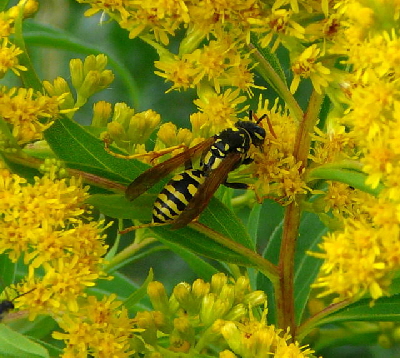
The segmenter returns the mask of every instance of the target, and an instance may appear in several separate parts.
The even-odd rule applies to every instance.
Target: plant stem
[[[276,303],[278,318],[278,326],[284,329],[289,328],[293,339],[295,339],[296,333],[294,297],[294,259],[296,244],[299,233],[299,229],[301,214],[301,207],[299,204],[303,196],[298,196],[295,202],[293,202],[286,207],[284,220],[282,240],[278,267],[281,274],[279,284],[275,289],[276,295]],[[322,103],[323,96],[313,91],[310,99],[308,108],[299,126],[294,148],[294,155],[297,161],[302,163],[300,170],[304,177],[311,141],[311,133],[317,120],[320,107]]]
[[[288,88],[286,84],[274,69],[271,65],[264,57],[253,44],[249,44],[248,46],[251,52],[251,55],[257,64],[256,68],[258,72],[275,90],[279,95],[285,102],[286,106],[290,111],[293,117],[300,121],[303,117],[303,112],[301,108]]]

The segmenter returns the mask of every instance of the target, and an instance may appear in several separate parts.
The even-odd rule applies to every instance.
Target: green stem
[[[289,328],[293,338],[296,338],[295,312],[294,301],[294,258],[297,239],[299,234],[299,230],[301,214],[301,207],[299,204],[304,196],[299,196],[295,202],[293,202],[286,207],[284,219],[282,240],[278,267],[281,274],[279,281],[279,285],[275,287],[276,297],[276,303],[278,318],[278,326],[285,329]],[[299,126],[294,148],[294,155],[297,162],[301,162],[302,164],[299,170],[302,171],[306,165],[311,143],[311,134],[318,118],[318,114],[322,103],[323,97],[314,91],[311,95],[308,108]]]
[[[116,267],[121,265],[121,263],[129,259],[129,258],[134,256],[137,252],[141,250],[145,247],[153,243],[153,242],[157,242],[157,239],[149,237],[150,238],[143,239],[142,241],[133,243],[117,254],[110,260],[106,268],[106,272],[111,272]],[[156,249],[159,250],[159,248]]]
[[[206,235],[211,238],[216,242],[224,246],[241,255],[245,256],[252,264],[256,268],[261,272],[267,277],[268,277],[273,284],[277,284],[279,277],[279,273],[276,266],[255,252],[247,248],[228,238],[204,225],[198,222],[194,222],[189,225],[196,230]]]
[[[248,45],[252,57],[257,64],[256,67],[257,72],[273,87],[280,97],[284,100],[287,107],[290,111],[293,116],[300,122],[303,117],[303,112],[301,108],[290,91],[286,84],[283,80],[264,57],[261,53],[252,43]]]

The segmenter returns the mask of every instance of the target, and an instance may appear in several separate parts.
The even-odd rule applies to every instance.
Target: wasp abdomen
[[[154,204],[153,211],[153,223],[166,223],[172,221],[178,217],[186,207],[195,194],[197,193],[198,189],[205,179],[205,174],[203,170],[195,169],[188,169],[174,176],[165,186],[158,196]]]

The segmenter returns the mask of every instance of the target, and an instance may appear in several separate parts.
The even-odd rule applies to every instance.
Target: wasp
[[[227,182],[228,174],[243,164],[250,164],[253,160],[249,153],[251,146],[262,148],[266,135],[265,129],[260,126],[260,121],[267,116],[260,117],[256,122],[251,121],[253,114],[249,112],[250,121],[237,121],[235,127],[226,129],[191,148],[147,170],[134,180],[127,188],[125,194],[126,198],[131,201],[140,196],[163,178],[179,167],[185,165],[185,170],[173,176],[160,193],[154,202],[152,223],[130,227],[120,232],[125,233],[140,228],[168,224],[172,224],[173,229],[182,228],[198,217],[206,207],[216,191],[221,184],[230,187],[238,189],[245,189],[249,186],[244,183],[233,183]],[[192,169],[192,157],[200,157],[200,169]]]

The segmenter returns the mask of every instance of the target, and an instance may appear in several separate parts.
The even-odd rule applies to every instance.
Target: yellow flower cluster
[[[109,1],[77,0],[92,6],[85,14],[91,16],[101,11],[119,23],[121,27],[127,29],[132,37],[139,36],[156,49],[159,55],[159,60],[155,62],[156,73],[172,84],[170,90],[196,89],[198,98],[195,102],[200,112],[196,114],[196,121],[201,121],[199,127],[204,137],[210,136],[225,128],[232,126],[233,122],[246,107],[239,107],[246,99],[242,94],[252,95],[253,88],[262,88],[255,83],[254,70],[256,63],[252,58],[253,50],[250,50],[250,40],[262,48],[272,46],[272,53],[282,43],[291,53],[294,78],[291,89],[296,91],[301,78],[310,78],[316,90],[320,92],[336,78],[323,60],[328,50],[325,40],[328,31],[333,40],[336,35],[333,19],[338,23],[338,18],[330,18],[331,4],[325,0],[320,2],[280,0],[270,4],[258,0],[212,1],[207,0],[195,1],[190,0],[145,2],[141,1]],[[178,51],[172,51],[168,46],[171,38],[182,28],[186,30],[185,36],[181,42]],[[310,23],[309,19],[315,19],[323,17],[323,21],[311,22],[315,26],[307,28],[299,23]],[[197,137],[197,129],[193,127],[193,131]],[[302,11],[307,14],[307,19],[302,15]]]
[[[0,88],[0,116],[8,123],[12,125],[12,136],[16,139],[18,144],[22,145],[33,141],[42,139],[42,132],[50,126],[60,113],[59,107],[63,100],[63,96],[49,96],[41,94],[40,92],[34,93],[33,89],[17,88],[8,89],[4,86]]]
[[[133,320],[129,319],[127,309],[121,306],[121,302],[116,300],[115,294],[108,297],[104,297],[100,302],[96,297],[92,296],[87,297],[81,305],[79,311],[74,314],[64,315],[58,319],[59,326],[67,333],[53,332],[54,339],[64,340],[67,343],[62,356],[64,358],[85,358],[90,355],[92,356],[105,358],[110,357],[127,358],[131,357],[136,352],[130,348],[133,328]]]
[[[269,122],[269,126],[266,119],[263,123],[264,128],[267,128],[267,138],[265,142],[263,152],[255,152],[255,161],[254,176],[258,179],[256,183],[256,193],[258,197],[268,197],[273,198],[279,201],[285,200],[281,203],[288,204],[294,200],[297,195],[306,194],[309,190],[302,176],[303,170],[301,169],[302,163],[296,161],[294,154],[294,149],[297,123],[293,118],[276,103],[269,109],[269,102],[260,100],[257,113],[266,114]]]
[[[318,144],[315,148],[312,159],[320,163],[332,162],[345,159],[360,159],[362,169],[367,175],[366,185],[375,188],[383,184],[385,188],[375,197],[361,192],[344,184],[330,183],[328,192],[325,198],[325,211],[331,210],[337,219],[336,230],[326,236],[320,246],[322,252],[312,254],[325,260],[315,287],[323,288],[322,296],[334,294],[337,300],[348,298],[356,299],[366,295],[376,299],[384,295],[388,295],[394,272],[400,269],[400,246],[398,241],[400,220],[400,188],[398,179],[400,174],[400,119],[399,114],[400,105],[399,66],[399,52],[400,44],[397,33],[400,7],[396,2],[378,1],[345,1],[337,3],[337,9],[343,23],[343,30],[334,48],[336,52],[345,54],[348,58],[347,63],[352,66],[353,71],[347,75],[343,88],[348,97],[347,101],[348,107],[342,117],[332,118],[332,130],[325,135],[317,134]]]
[[[100,278],[107,278],[102,268],[107,247],[104,243],[102,224],[91,220],[84,201],[88,197],[87,188],[83,188],[81,181],[72,177],[69,181],[56,179],[54,172],[42,178],[36,178],[34,184],[29,184],[22,178],[2,168],[0,179],[0,190],[1,196],[0,211],[1,215],[0,252],[8,255],[14,263],[22,257],[29,270],[28,276],[25,282],[18,285],[18,292],[31,292],[18,298],[15,303],[16,308],[25,307],[29,312],[30,319],[41,313],[51,314],[56,316],[61,312],[77,311],[79,297],[83,295],[86,287],[93,286],[95,281]],[[44,275],[38,275],[39,270]]]
[[[146,344],[138,345],[138,353],[148,354],[151,346],[153,356],[169,356],[168,352],[173,352],[185,354],[192,356],[205,353],[209,349],[218,349],[220,357],[255,357],[260,356],[289,357],[309,357],[314,352],[306,347],[299,347],[297,343],[289,343],[290,335],[266,323],[266,298],[264,292],[251,290],[248,278],[242,276],[236,280],[230,279],[222,273],[213,276],[209,284],[200,279],[196,280],[192,285],[181,283],[174,287],[172,296],[168,297],[162,284],[158,282],[151,282],[148,287],[148,294],[151,300],[154,310],[150,312],[139,312],[134,320],[138,333],[138,337]],[[165,344],[161,344],[160,337],[166,335],[169,339]],[[265,306],[262,311],[259,306]]]

